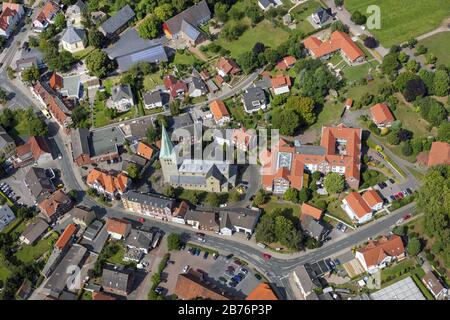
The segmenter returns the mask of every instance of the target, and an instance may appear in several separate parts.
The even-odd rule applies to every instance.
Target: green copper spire
[[[173,157],[173,149],[174,147],[172,142],[164,126],[162,126],[162,141],[160,153],[160,159],[172,159]]]

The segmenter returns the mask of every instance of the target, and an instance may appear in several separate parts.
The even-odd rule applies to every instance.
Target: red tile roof
[[[19,157],[23,156],[26,154],[31,152],[32,156],[32,158],[36,161],[45,153],[51,154],[50,153],[50,149],[48,145],[45,137],[31,136],[26,144],[16,147],[16,151]]]
[[[71,199],[60,189],[50,195],[50,196],[39,203],[38,206],[43,214],[50,218],[61,210],[62,207],[66,207],[71,203]]]
[[[233,75],[240,72],[241,71],[239,67],[233,59],[229,58],[221,57],[218,62],[217,64],[217,68],[222,71],[226,74],[231,74]]]
[[[271,80],[272,86],[274,89],[286,86],[291,87],[291,81],[289,76],[280,75],[273,77]]]
[[[171,75],[165,76],[163,82],[166,89],[169,90],[170,94],[172,98],[176,98],[177,97],[179,92],[181,92],[185,95],[188,91],[188,88],[186,83],[178,79]]]
[[[92,298],[93,300],[104,301],[117,300],[116,298],[110,295],[106,294],[102,292],[93,292],[92,294]]]
[[[127,233],[130,228],[130,222],[127,221],[122,219],[114,218],[107,218],[107,223],[106,221],[107,227],[107,231],[113,233],[119,234],[125,237]]]
[[[390,236],[392,237],[382,237],[378,240],[370,240],[368,244],[365,248],[356,250],[363,255],[367,267],[375,266],[382,262],[386,257],[390,256],[394,257],[398,257],[404,254],[405,249],[402,241],[400,236],[395,235]]]
[[[372,211],[370,207],[368,205],[363,199],[361,195],[357,192],[352,192],[343,199],[348,203],[349,206],[359,219],[360,218],[361,218]]]
[[[56,14],[59,10],[59,9],[58,5],[51,1],[47,1],[42,9],[38,15],[36,19],[42,22],[46,20],[49,20],[52,15]]]
[[[50,79],[50,87],[55,90],[60,89],[63,87],[63,78],[55,72],[54,71]]]
[[[2,11],[0,15],[0,29],[4,30],[5,32],[10,27],[10,23],[12,22],[13,17],[17,15],[22,5],[14,3],[4,2],[3,1],[2,7]]]
[[[372,117],[372,118],[376,124],[382,124],[386,125],[389,124],[395,120],[389,108],[386,104],[382,103],[378,103],[371,107],[370,110]]]
[[[76,231],[76,225],[71,223],[71,224],[68,225],[60,236],[54,246],[60,250],[64,249],[69,242]]]
[[[246,300],[278,300],[277,296],[275,294],[269,284],[265,283],[260,283],[246,298]]]
[[[323,212],[324,211],[320,209],[306,203],[303,203],[301,206],[301,219],[303,219],[303,217],[307,215],[310,216],[316,220],[320,220],[322,216]]]
[[[122,173],[120,173],[116,176],[111,175],[98,169],[92,169],[89,173],[87,177],[86,183],[89,185],[93,185],[94,183],[98,183],[107,192],[112,194],[118,191],[122,193],[125,192],[128,185],[129,180],[127,176]]]
[[[349,98],[347,100],[346,98],[345,105],[346,106],[351,107],[353,104],[353,99]]]
[[[228,111],[223,101],[221,100],[215,100],[211,102],[209,106],[210,106],[211,113],[213,114],[215,121],[219,121],[224,117],[228,117],[230,116]]]
[[[445,142],[433,142],[431,146],[430,152],[429,152],[427,165],[432,166],[442,164],[450,164],[450,144]]]
[[[139,142],[137,148],[136,153],[140,156],[148,160],[149,160],[152,158],[154,151],[150,146],[143,142]]]
[[[343,32],[339,31],[334,31],[331,35],[329,40],[323,42],[314,36],[309,37],[304,40],[304,44],[305,48],[312,52],[315,57],[318,58],[325,56],[338,50],[341,50],[350,61],[354,61],[361,57],[364,57],[364,53],[352,40],[349,35]]]
[[[292,67],[296,62],[296,58],[292,56],[286,56],[276,65],[276,69],[283,71],[288,69]]]
[[[230,300],[227,296],[222,295],[219,290],[219,288],[214,288],[202,280],[202,276],[199,272],[190,270],[188,273],[178,275],[178,276],[174,292],[178,297],[184,300],[192,300],[200,297],[205,299],[218,300]]]
[[[380,196],[376,190],[371,189],[364,192],[362,195],[363,200],[367,203],[370,208],[372,208],[378,204],[383,202],[382,198]]]

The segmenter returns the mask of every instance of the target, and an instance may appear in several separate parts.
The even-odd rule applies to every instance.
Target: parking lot
[[[385,198],[388,202],[392,202],[396,197],[394,196],[402,193],[404,198],[409,192],[406,190],[409,189],[414,192],[414,190],[412,187],[410,182],[398,183],[393,182],[393,181],[388,180],[384,182],[386,186],[375,185],[373,188],[379,191],[383,198]],[[392,195],[394,198],[393,200],[391,197]]]
[[[188,252],[188,246],[185,249],[180,251],[171,253],[171,260],[174,263],[169,263],[163,273],[163,277],[164,281],[159,285],[165,289],[164,294],[169,295],[173,294],[176,284],[178,275],[182,273],[185,266],[189,266],[189,269],[200,270],[205,276],[206,280],[214,284],[223,289],[230,294],[241,299],[245,298],[261,281],[256,278],[254,272],[250,267],[239,265],[236,263],[234,258],[227,259],[225,256],[221,255],[215,260],[210,253],[205,260],[203,249],[198,256]],[[243,279],[233,288],[229,284],[231,279],[240,273],[244,275]],[[247,269],[247,274],[243,271],[241,268]]]

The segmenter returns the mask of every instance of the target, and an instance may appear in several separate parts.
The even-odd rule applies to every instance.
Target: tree
[[[424,83],[426,87],[428,94],[433,95],[434,93],[434,81],[435,73],[431,71],[429,71],[425,69],[421,69],[418,74]]]
[[[236,40],[237,39],[244,33],[248,26],[241,21],[235,21],[237,22],[229,23],[225,24],[225,25],[221,31],[221,36],[225,38],[225,40],[230,41]]]
[[[293,188],[288,188],[284,194],[284,200],[289,201],[294,203],[298,203],[299,201],[299,192],[297,189]]]
[[[88,41],[89,45],[94,47],[98,49],[103,48],[104,44],[105,46],[106,39],[102,33],[95,29],[90,29],[88,32]]]
[[[397,132],[397,136],[401,142],[411,140],[413,136],[413,132],[409,130],[401,128]]]
[[[164,195],[170,198],[174,198],[176,194],[175,189],[173,186],[169,186],[164,189]]]
[[[335,6],[340,7],[342,7],[344,3],[344,0],[334,0]]]
[[[338,31],[347,33],[349,32],[349,28],[339,20],[336,21],[332,23],[330,28],[331,30],[331,32]]]
[[[238,64],[246,74],[250,73],[258,67],[258,59],[256,53],[255,55],[253,51],[248,51],[238,56],[237,61]]]
[[[76,128],[89,128],[90,126],[90,121],[89,115],[90,117],[90,112],[86,106],[87,105],[79,104],[72,110],[72,114],[71,119],[72,117],[73,126]]]
[[[325,96],[327,96],[330,89],[336,89],[338,81],[332,73],[322,65],[320,65],[314,69],[301,71],[299,80],[301,92],[305,96],[310,97],[316,101],[323,101]]]
[[[138,180],[140,177],[140,171],[136,164],[132,163],[128,165],[127,172],[129,177],[134,180]]]
[[[438,101],[430,97],[426,97],[424,98],[418,99],[414,102],[414,106],[419,108],[420,113],[423,118],[429,122],[434,126],[439,126],[447,117],[447,111],[445,107]]]
[[[214,7],[214,15],[215,17],[218,21],[223,23],[227,21],[228,17],[227,11],[228,13],[229,5],[225,3],[223,3],[217,2]]]
[[[362,25],[366,23],[367,17],[357,10],[356,11],[355,10],[351,16],[351,21],[358,25]]]
[[[401,142],[397,134],[399,132],[395,131],[390,131],[392,132],[387,135],[387,142],[392,145],[397,145]]]
[[[168,235],[167,240],[168,250],[170,251],[179,250],[181,245],[181,239],[180,235],[175,233],[172,233]]]
[[[176,116],[180,114],[181,112],[181,104],[179,100],[174,100],[170,102],[169,107],[170,112],[172,116]]]
[[[311,190],[307,188],[302,188],[299,193],[299,203],[304,203],[308,201],[310,199],[311,195]]]
[[[373,49],[377,47],[378,45],[378,43],[374,37],[368,36],[370,37],[367,37],[364,41],[364,45],[368,48]]]
[[[448,72],[444,70],[436,70],[434,74],[433,87],[433,92],[438,96],[444,96],[448,95],[449,91],[450,81]]]
[[[401,147],[401,151],[404,156],[411,156],[413,152],[413,150],[409,141],[406,141],[402,143]]]
[[[404,72],[399,74],[394,83],[395,86],[398,91],[402,92],[405,90],[407,82],[414,79],[419,79],[419,76],[410,71],[406,71]]]
[[[342,176],[337,173],[331,172],[333,173],[328,173],[325,177],[324,182],[324,186],[328,193],[332,194],[337,193],[339,193],[343,191],[345,187],[345,182],[343,176]]]
[[[419,78],[420,79],[415,79],[409,80],[406,84],[406,86],[403,92],[403,96],[404,96],[406,101],[410,102],[414,101],[417,97],[423,97],[426,93],[426,88],[424,82]]]
[[[206,197],[205,201],[209,206],[214,207],[219,207],[220,203],[220,201],[219,197],[217,193],[210,192]]]
[[[325,210],[327,209],[327,202],[324,200],[319,200],[313,205],[316,207],[320,209]]]
[[[421,45],[420,45],[416,48],[416,52],[415,55],[421,55],[426,53],[427,52],[427,48],[425,46]]]
[[[409,55],[402,51],[401,53],[400,51],[397,58],[398,60],[401,64],[404,64],[409,61]]]
[[[296,112],[299,116],[301,120],[301,124],[308,126],[316,122],[317,117],[314,111],[315,107],[315,103],[314,100],[308,97],[290,96],[287,100],[285,107],[286,110],[291,110]]]
[[[406,235],[406,226],[404,225],[398,225],[393,228],[393,233],[399,236],[403,236]]]
[[[398,54],[396,53],[388,53],[383,59],[383,61],[381,65],[381,69],[384,74],[389,75],[395,74],[398,70],[400,66],[398,59],[397,60]]]
[[[410,38],[407,42],[407,44],[410,49],[414,48],[417,43],[418,43],[417,39],[413,38]]]
[[[35,83],[38,79],[39,81],[40,74],[39,69],[34,65],[26,69],[22,72],[22,79],[27,85],[31,85]]]
[[[157,37],[160,31],[161,24],[161,20],[155,15],[150,15],[141,22],[138,26],[138,32],[141,37],[145,39],[152,39]]]
[[[420,65],[416,60],[410,59],[406,64],[406,69],[414,73],[418,71],[420,67]]]
[[[264,189],[259,189],[255,195],[253,202],[254,205],[259,207],[260,206],[264,205],[268,200],[268,197]]]
[[[256,240],[256,241],[264,243],[272,243],[276,241],[277,239],[275,232],[275,223],[273,215],[269,213],[265,213],[261,218],[260,221],[257,225],[255,234]]]
[[[419,239],[417,238],[414,238],[410,239],[406,248],[407,252],[410,256],[417,256],[417,254],[419,254],[421,250],[421,243]]]
[[[300,124],[300,120],[299,117],[294,111],[290,110],[284,110],[280,112],[276,112],[272,117],[272,124],[273,128],[278,128],[280,132],[280,134],[285,135],[293,135]]]
[[[8,95],[6,91],[1,88],[0,89],[0,104],[6,104],[9,99],[8,100]]]
[[[172,17],[173,13],[173,8],[171,4],[167,3],[163,3],[154,9],[154,13],[158,18],[161,21],[165,21],[171,17]]]
[[[108,73],[114,70],[114,64],[109,58],[106,53],[100,50],[96,49],[96,50],[92,51],[90,55],[86,59],[86,65],[89,70],[90,74],[101,78],[105,77]]]
[[[155,143],[159,138],[160,136],[160,131],[156,129],[152,123],[150,123],[147,129],[146,137],[149,144]]]
[[[437,139],[440,141],[450,142],[450,122],[442,122],[438,129],[438,135]]]
[[[54,21],[54,25],[57,30],[61,31],[66,28],[66,21],[65,17],[63,13],[59,12],[56,16]]]
[[[228,201],[231,203],[235,203],[241,200],[241,195],[235,190],[234,190],[230,192],[229,195]]]

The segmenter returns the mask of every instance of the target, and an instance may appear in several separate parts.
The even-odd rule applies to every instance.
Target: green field
[[[191,65],[195,62],[195,58],[190,52],[182,53],[177,52],[174,59],[174,64],[178,64]]]
[[[443,64],[450,68],[450,32],[441,32],[423,40],[418,43],[421,44],[428,48],[430,52],[434,54],[438,59],[437,64]]]
[[[264,20],[253,28],[248,28],[242,35],[239,39],[230,42],[222,38],[217,39],[217,44],[230,51],[232,57],[237,58],[239,55],[252,49],[254,45],[258,42],[262,42],[269,47],[275,48],[282,43],[287,40],[289,36],[288,32],[280,28],[272,26],[272,23],[266,20]]]
[[[6,265],[3,259],[3,257],[0,257],[0,281],[6,281],[6,280],[9,276],[11,273],[11,272]]]
[[[371,81],[365,85],[361,85],[350,87],[349,87],[347,95],[350,98],[357,100],[361,99],[362,95],[367,92],[373,95],[377,95],[379,88],[382,84],[386,82],[386,80],[380,79],[375,78],[373,81]]]
[[[315,129],[319,129],[323,126],[326,125],[339,124],[340,120],[340,114],[342,113],[343,109],[343,104],[338,102],[335,104],[330,101],[326,101],[323,107],[318,115],[316,123],[315,123],[307,130]]]
[[[450,1],[434,0],[380,0],[376,1],[370,0],[345,0],[344,4],[347,10],[351,12],[357,10],[366,15],[367,6],[375,4],[381,8],[381,29],[377,30],[370,30],[381,43],[383,46],[387,47],[407,41],[410,37],[416,37],[432,30],[439,26],[445,17],[450,15]]]
[[[283,200],[279,200],[276,196],[272,196],[269,202],[262,206],[261,206],[264,210],[265,212],[269,212],[269,213],[275,209],[290,210],[291,212],[292,217],[297,218],[299,217],[300,211],[300,205],[289,202]]]

